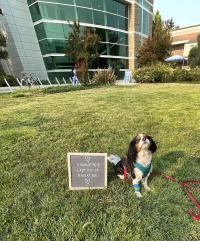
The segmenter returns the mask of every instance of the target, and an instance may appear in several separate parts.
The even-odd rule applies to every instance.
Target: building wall
[[[153,5],[153,1],[141,0],[134,1],[130,0],[77,0],[43,0],[39,1],[35,0],[28,0],[29,7],[44,60],[49,75],[52,79],[56,76],[66,76],[74,64],[64,55],[64,50],[67,40],[68,34],[71,30],[67,21],[71,22],[79,20],[81,26],[88,26],[96,30],[96,32],[101,36],[100,49],[99,51],[100,55],[97,65],[103,68],[108,67],[109,61],[113,61],[121,65],[121,69],[134,68],[137,64],[137,51],[143,42],[151,33]],[[98,67],[95,64],[90,67],[92,69]]]
[[[138,67],[137,59],[138,51],[138,50],[146,39],[152,34],[152,30],[153,12],[153,0],[149,1],[143,0],[137,0],[130,6],[129,11],[129,58],[130,56],[129,63],[129,69],[133,69]]]
[[[172,31],[172,55],[179,55],[183,56],[187,58],[192,47],[196,46],[197,44],[197,37],[200,33],[200,25],[194,25],[196,26],[185,27],[187,28],[182,28]]]
[[[28,0],[29,6],[36,32],[47,70],[50,78],[54,78],[56,76],[64,77],[68,78],[69,73],[74,65],[70,59],[65,56],[64,49],[67,42],[68,34],[71,30],[69,24],[79,20],[81,26],[88,26],[95,30],[101,37],[99,53],[100,53],[100,57],[98,61],[90,66],[90,69],[94,69],[98,66],[103,68],[108,67],[110,61],[120,64],[122,69],[128,69],[128,7],[125,1],[103,0],[60,0],[54,1],[52,0],[48,1],[44,0],[42,1]]]
[[[47,75],[44,63],[41,54],[34,28],[26,0],[0,0],[0,5],[3,12],[3,16],[0,16],[0,25],[8,40],[8,48],[9,59],[5,61],[3,59],[1,62],[4,70],[7,74],[11,74],[16,77],[20,77],[24,73],[32,73],[36,76],[42,79],[47,79]]]

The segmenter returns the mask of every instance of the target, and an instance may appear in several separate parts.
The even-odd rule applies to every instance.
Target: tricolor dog
[[[116,168],[116,173],[119,178],[126,181],[131,180],[134,188],[135,193],[138,197],[142,197],[141,192],[141,182],[143,185],[145,190],[149,191],[150,189],[148,186],[148,178],[150,174],[152,171],[152,154],[156,151],[157,147],[156,144],[152,138],[153,137],[143,134],[137,134],[130,143],[128,148],[127,157],[122,159],[118,158],[117,163],[116,162],[116,156],[111,156],[107,159],[111,162],[116,164],[115,168]],[[114,161],[112,160],[115,159]]]

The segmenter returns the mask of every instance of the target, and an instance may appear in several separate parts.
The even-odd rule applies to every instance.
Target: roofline
[[[193,25],[179,28],[174,30],[172,30],[172,32],[176,32],[177,31],[191,28],[200,27],[200,24],[196,24],[198,25]]]

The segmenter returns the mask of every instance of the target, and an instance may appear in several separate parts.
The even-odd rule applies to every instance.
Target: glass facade
[[[56,72],[63,70],[63,74],[67,70],[69,71],[74,64],[71,60],[64,55],[64,51],[69,33],[71,30],[68,21],[80,21],[81,26],[90,26],[100,37],[100,43],[98,51],[100,55],[99,60],[92,64],[89,68],[93,69],[97,67],[108,67],[109,60],[119,62],[124,69],[128,67],[129,50],[128,49],[128,5],[117,0],[35,0],[27,0],[37,36],[47,70],[52,77],[54,69],[56,74]],[[135,31],[149,35],[149,10],[152,6],[145,0],[137,0],[138,4],[141,5],[140,9],[137,13],[140,19],[140,23]]]

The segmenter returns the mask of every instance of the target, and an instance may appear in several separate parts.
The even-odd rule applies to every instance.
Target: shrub
[[[174,69],[172,80],[174,82],[185,82],[183,81],[191,82],[193,78],[192,77],[192,73],[193,72],[182,69],[176,69],[175,71]]]
[[[7,87],[6,82],[5,84],[4,77],[6,79],[10,86],[18,86],[19,85],[17,81],[14,77],[10,75],[6,75],[0,74],[0,87]]]
[[[97,69],[97,70],[94,74],[93,78],[92,79],[92,83],[97,84],[113,84],[115,83],[117,78],[116,75],[115,75],[113,70],[109,69]]]
[[[134,78],[137,82],[144,83],[153,83],[166,82],[170,82],[172,78],[173,72],[173,68],[172,68],[165,64],[159,63],[157,64],[151,65],[134,71]]]

